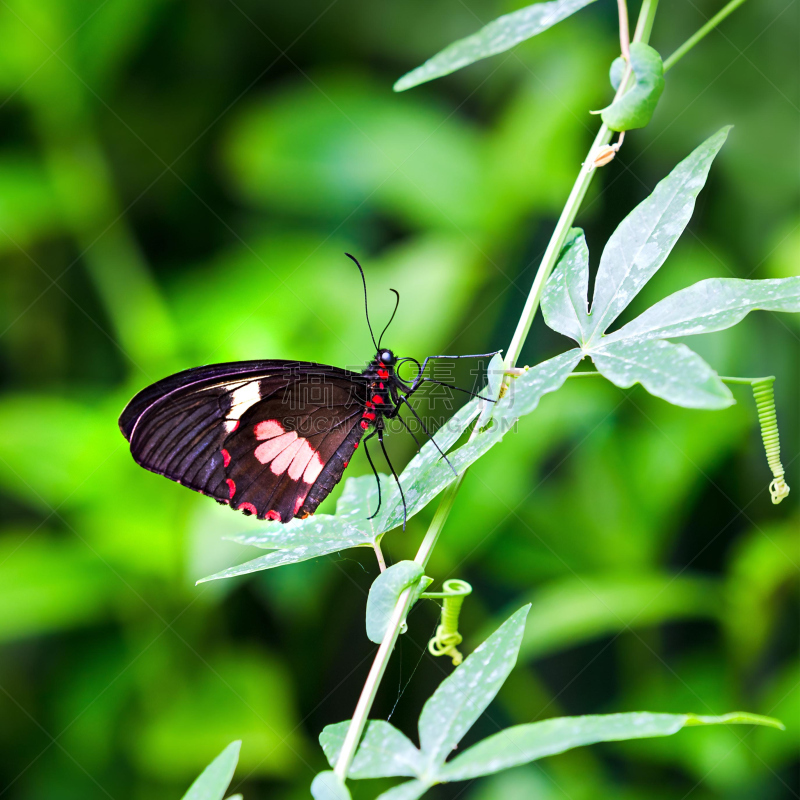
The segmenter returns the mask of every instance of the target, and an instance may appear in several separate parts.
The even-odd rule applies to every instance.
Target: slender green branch
[[[692,36],[688,39],[671,55],[663,63],[665,73],[669,69],[705,37],[709,33],[713,30],[735,10],[745,2],[745,0],[731,0],[727,5],[704,25]]]
[[[648,43],[651,35],[654,20],[658,4],[658,0],[644,0],[640,12],[634,36],[634,41]]]
[[[506,370],[514,367],[539,305],[546,281],[554,268],[561,250],[596,170],[593,160],[598,147],[608,144],[613,134],[604,123],[599,130],[583,164],[554,231],[536,275],[506,357]],[[345,781],[363,732],[380,683],[411,603],[413,592],[413,586],[400,595],[387,627],[387,631],[375,657],[346,734],[334,772]],[[462,473],[443,493],[433,519],[414,560],[425,567],[451,510],[465,473]],[[658,0],[644,0],[633,41],[648,41]],[[617,93],[617,98],[628,89],[630,74],[623,79]],[[477,426],[473,430],[470,440],[479,434]]]
[[[629,21],[626,0],[618,0],[618,10],[619,24],[620,42],[621,54],[627,61],[630,56],[630,40]]]

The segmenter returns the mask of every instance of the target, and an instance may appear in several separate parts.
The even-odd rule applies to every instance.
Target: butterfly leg
[[[408,407],[414,417],[420,424],[424,432],[432,442],[443,458],[457,476],[458,474],[446,455],[441,449],[431,433],[430,433],[422,420],[406,398],[406,395],[396,393],[392,395],[396,405],[394,409],[386,414],[387,417],[395,417],[399,412],[401,402]]]
[[[378,431],[374,430],[362,440],[364,447],[365,454],[370,465],[376,480],[378,492],[378,505],[376,511],[366,519],[372,519],[377,516],[380,510],[382,501],[380,479],[377,471],[369,453],[367,445],[368,440],[374,437]]]
[[[421,444],[413,432],[402,417],[401,417],[399,408],[395,407],[394,411],[386,412],[384,415],[385,418],[390,419],[396,418],[410,435],[411,435],[417,447],[419,453],[421,450]]]
[[[407,519],[407,507],[403,489],[395,470],[390,460],[384,444],[383,435],[383,426],[377,428],[378,439],[386,461],[394,478],[399,490],[404,511],[403,530],[405,531]]]

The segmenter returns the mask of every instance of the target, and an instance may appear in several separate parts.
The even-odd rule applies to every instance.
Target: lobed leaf
[[[619,330],[603,338],[604,342],[635,339],[639,341],[660,338],[668,338],[714,332],[728,328],[738,323],[753,310],[761,310],[787,312],[800,312],[800,276],[782,279],[764,280],[722,279],[718,278],[704,280],[671,295],[657,303]]]
[[[642,42],[635,42],[630,45],[630,62],[635,81],[634,85],[620,97],[601,112],[602,121],[614,131],[625,131],[645,127],[650,121],[664,88],[664,72],[662,59],[656,50]],[[612,63],[611,78],[612,84],[616,81],[621,81],[618,59]]]
[[[603,252],[596,281],[591,313],[593,323],[590,336],[582,344],[597,344],[603,333],[629,304],[664,262],[688,223],[694,208],[696,197],[705,184],[712,161],[726,140],[730,127],[725,127],[705,141],[656,186],[655,190],[626,217],[611,236]]]
[[[485,641],[442,683],[424,705],[419,721],[419,734],[423,761],[429,773],[435,774],[442,763],[494,698],[516,663],[530,604],[517,611]]]
[[[212,761],[195,781],[181,800],[222,800],[231,782],[238,760],[242,741],[234,741],[229,745]]]
[[[386,632],[391,617],[400,596],[406,589],[419,583],[424,573],[422,566],[414,561],[401,561],[382,572],[372,584],[368,596],[366,612],[366,628],[368,639],[380,645]]]
[[[362,779],[388,777],[416,777],[423,771],[419,751],[407,737],[388,722],[380,720],[373,720],[368,722],[365,732],[348,774],[350,778]],[[326,726],[320,735],[319,740],[329,764],[333,767],[337,761],[349,726],[351,721],[344,721],[336,724]]]
[[[639,382],[649,392],[674,404],[690,408],[721,409],[734,404],[733,396],[714,370],[697,354],[683,344],[673,344],[663,340],[627,341],[623,340],[605,345],[592,352],[592,357],[597,368],[604,376],[621,388],[629,388]]]
[[[714,370],[698,355],[684,345],[671,344],[663,339],[722,330],[737,323],[752,310],[800,311],[800,277],[762,281],[718,279],[704,280],[659,302],[619,330],[606,336],[605,329],[617,318],[664,262],[687,224],[711,164],[729,133],[726,127],[707,140],[660,182],[652,194],[627,216],[611,236],[601,257],[591,312],[586,313],[589,269],[588,251],[581,231],[572,231],[541,299],[545,322],[555,330],[580,342],[582,353],[591,357],[600,373],[620,387],[627,388],[639,382],[651,393],[677,405],[693,408],[718,409],[733,404],[733,396]],[[617,79],[618,66],[612,72],[612,80]]]
[[[441,781],[467,780],[524,764],[580,746],[601,742],[627,740],[672,735],[684,727],[696,725],[751,724],[782,728],[781,723],[771,718],[740,712],[719,716],[700,717],[693,715],[658,714],[646,712],[559,718],[511,727],[485,739],[459,755],[443,767],[438,776]]]
[[[420,66],[400,78],[394,85],[394,90],[400,92],[434,79],[444,76],[485,58],[509,50],[517,44],[546,30],[595,0],[552,0],[548,2],[537,3],[502,16],[488,24],[472,35],[454,42]]]

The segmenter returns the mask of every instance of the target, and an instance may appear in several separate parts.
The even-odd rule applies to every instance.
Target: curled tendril
[[[453,665],[458,666],[463,660],[463,655],[457,648],[463,638],[458,629],[458,621],[462,605],[465,597],[473,591],[471,585],[465,581],[457,579],[452,579],[444,582],[443,587],[443,592],[422,594],[422,598],[436,599],[440,597],[443,601],[441,620],[435,635],[428,643],[428,651],[435,656],[451,656]]]
[[[774,377],[753,379],[752,388],[757,408],[761,432],[768,463],[774,477],[769,488],[773,504],[779,503],[788,495],[790,490],[784,479],[784,468],[781,462],[779,434],[773,388]]]

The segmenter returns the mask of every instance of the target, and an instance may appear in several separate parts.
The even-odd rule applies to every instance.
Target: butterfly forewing
[[[366,398],[366,383],[360,374],[312,363],[271,361],[267,362],[242,362],[198,368],[174,375],[144,390],[131,401],[120,419],[120,427],[130,442],[132,454],[140,465],[246,512],[284,521],[313,512],[339,479],[364,430],[358,425]]]

